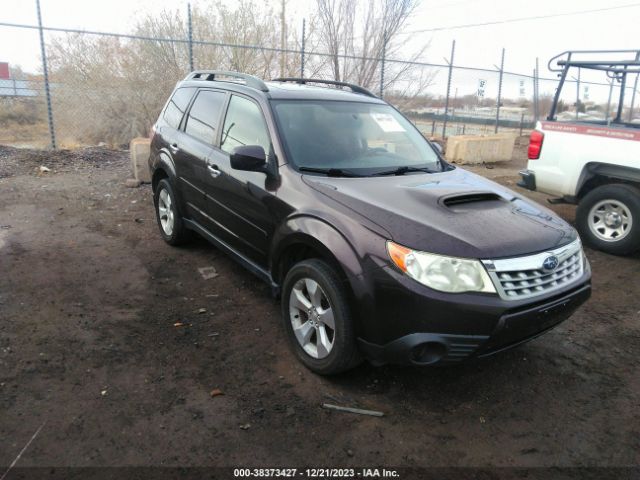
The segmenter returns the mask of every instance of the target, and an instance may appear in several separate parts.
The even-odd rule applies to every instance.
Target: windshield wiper
[[[375,173],[370,176],[382,176],[399,175],[403,175],[407,173],[414,172],[436,173],[435,171],[424,167],[401,166],[392,170],[388,170]]]
[[[347,171],[337,168],[326,168],[304,167],[299,167],[299,170],[303,172],[317,173],[321,173],[326,175],[330,177],[362,177],[362,175],[359,175],[352,172]]]

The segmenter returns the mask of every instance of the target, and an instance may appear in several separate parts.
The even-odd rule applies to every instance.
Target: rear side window
[[[251,145],[258,145],[263,147],[264,150],[268,155],[270,147],[270,141],[267,127],[259,106],[255,103],[245,98],[233,95],[231,98],[225,119],[221,142],[221,149],[230,154],[236,146]]]
[[[192,98],[195,88],[179,88],[174,93],[165,110],[163,117],[166,122],[172,127],[177,129],[179,126],[191,98]]]
[[[214,144],[221,110],[225,100],[226,94],[221,92],[204,90],[199,92],[190,110],[185,129],[185,132],[200,140],[209,144]]]

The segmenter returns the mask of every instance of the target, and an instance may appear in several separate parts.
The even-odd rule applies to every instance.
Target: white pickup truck
[[[577,203],[576,224],[583,241],[593,247],[612,254],[629,255],[640,249],[640,124],[622,121],[627,77],[629,73],[636,75],[640,72],[640,51],[593,52],[576,51],[566,52],[552,59],[560,68],[560,81],[547,121],[538,122],[530,138],[527,169],[519,173],[522,178],[518,186],[552,195],[551,203]],[[605,120],[561,122],[556,120],[556,111],[565,79],[570,68],[575,68],[605,71],[612,82],[619,82],[620,96],[616,112],[609,118],[608,111]],[[619,59],[621,54],[633,55],[633,59]]]

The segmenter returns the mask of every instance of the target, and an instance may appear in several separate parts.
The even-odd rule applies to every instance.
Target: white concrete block
[[[151,139],[139,137],[132,140],[130,144],[130,153],[132,165],[133,175],[135,179],[143,183],[151,183],[151,177],[148,162],[150,154],[150,145]]]
[[[452,136],[447,139],[446,158],[450,162],[458,164],[466,164],[489,163],[504,161],[510,161],[512,157],[516,136],[511,134],[496,134],[498,135],[478,136],[466,135],[456,136]]]

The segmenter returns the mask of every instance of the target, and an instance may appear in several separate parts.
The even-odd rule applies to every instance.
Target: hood
[[[303,180],[312,188],[378,225],[389,233],[393,241],[413,249],[445,255],[470,258],[489,259],[524,255],[560,247],[578,237],[572,227],[546,208],[522,198],[516,193],[478,175],[457,168],[451,171],[433,174],[355,178],[338,178],[303,175]]]

